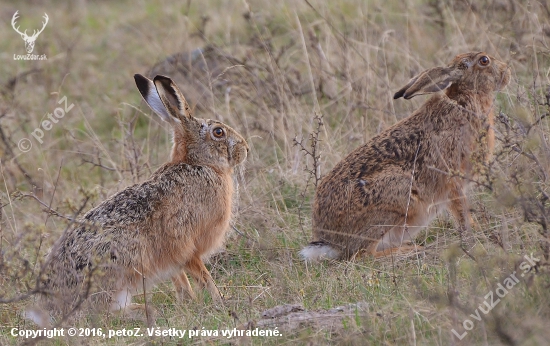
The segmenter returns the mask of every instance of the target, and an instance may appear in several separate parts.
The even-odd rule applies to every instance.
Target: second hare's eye
[[[216,138],[220,138],[224,136],[225,132],[223,128],[219,127],[218,127],[214,129],[213,129],[212,133]]]
[[[486,56],[482,56],[479,60],[479,64],[483,66],[487,66],[490,62],[490,59]]]

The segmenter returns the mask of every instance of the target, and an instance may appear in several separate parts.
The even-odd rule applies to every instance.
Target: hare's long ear
[[[165,107],[160,98],[153,81],[139,74],[135,74],[134,77],[136,85],[140,92],[143,98],[153,111],[159,115],[161,119],[171,124],[179,121],[170,114]]]
[[[143,98],[150,107],[156,113],[165,121],[171,124],[181,123],[181,116],[190,117],[189,107],[185,99],[177,87],[170,78],[162,76],[157,76],[153,81],[139,74],[134,75],[136,84]]]
[[[157,75],[153,80],[156,89],[161,101],[168,112],[176,119],[181,120],[192,118],[191,114],[191,110],[185,98],[175,83],[168,77]]]
[[[427,70],[412,78],[407,85],[394,94],[394,100],[403,97],[409,99],[415,96],[424,94],[437,92],[448,88],[453,82],[458,80],[462,75],[462,71],[453,67],[436,67]]]

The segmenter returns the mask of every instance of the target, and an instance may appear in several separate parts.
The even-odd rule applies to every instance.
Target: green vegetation
[[[205,291],[194,301],[179,304],[169,281],[147,293],[157,312],[157,326],[162,328],[219,330],[245,326],[277,327],[283,337],[187,338],[118,336],[110,339],[67,337],[39,341],[48,344],[168,344],[274,344],[473,345],[544,345],[550,340],[549,240],[550,180],[550,5],[546,1],[498,0],[462,1],[442,0],[230,1],[226,0],[137,2],[78,1],[66,2],[47,0],[38,2],[3,1],[0,37],[0,300],[0,345],[16,345],[26,340],[10,335],[11,328],[38,329],[23,317],[24,309],[33,303],[32,290],[44,255],[74,217],[129,185],[144,180],[170,156],[169,130],[148,110],[133,82],[134,73],[145,73],[171,55],[213,46],[216,54],[192,62],[207,65],[211,77],[205,81],[176,73],[172,75],[200,117],[221,119],[247,137],[251,150],[240,185],[234,232],[228,237],[225,249],[211,258],[209,268],[226,302],[216,306]],[[449,216],[442,215],[416,240],[427,252],[406,258],[372,259],[305,265],[297,253],[311,238],[311,210],[315,181],[315,162],[322,176],[349,152],[417,108],[427,97],[393,101],[392,97],[414,74],[428,67],[447,64],[457,54],[481,49],[511,64],[513,82],[495,98],[496,155],[470,192],[476,228],[466,241],[470,256],[459,248],[459,237]],[[518,269],[527,254],[541,261],[479,322],[470,316],[506,277]],[[317,314],[306,322],[266,320],[261,312],[283,304],[299,304],[310,313],[356,304],[346,316],[334,319]],[[47,54],[45,61],[14,61],[13,54],[26,54],[23,40],[10,27],[11,15],[19,10],[21,28],[38,28],[44,11],[51,20],[37,40],[33,54]],[[106,314],[78,318],[75,326],[116,330],[147,327],[144,323]],[[42,145],[30,135],[65,96],[75,107],[44,133]],[[311,135],[319,139],[319,162],[301,149],[311,149]],[[450,330],[462,335],[466,318],[475,324],[461,342]],[[29,138],[33,147],[25,153],[17,147],[21,138]],[[318,127],[315,116],[322,115],[323,126]]]

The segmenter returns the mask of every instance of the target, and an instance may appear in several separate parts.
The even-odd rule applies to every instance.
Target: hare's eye
[[[220,138],[224,136],[225,132],[223,128],[219,127],[218,127],[214,129],[213,129],[212,133],[216,138]]]
[[[485,66],[487,66],[489,64],[490,60],[487,56],[482,56],[479,60],[480,65]]]

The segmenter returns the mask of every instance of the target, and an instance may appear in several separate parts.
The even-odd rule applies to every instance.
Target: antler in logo
[[[12,26],[17,33],[19,33],[25,42],[26,51],[31,54],[34,48],[35,42],[39,34],[43,31],[47,24],[49,19],[47,14],[45,13],[46,14],[42,17],[46,20],[43,23],[43,27],[39,31],[35,30],[34,30],[32,35],[30,36],[29,37],[26,33],[27,29],[23,32],[19,32],[19,27],[20,26],[16,27],[16,21],[18,18],[18,11],[16,11],[12,18]]]

